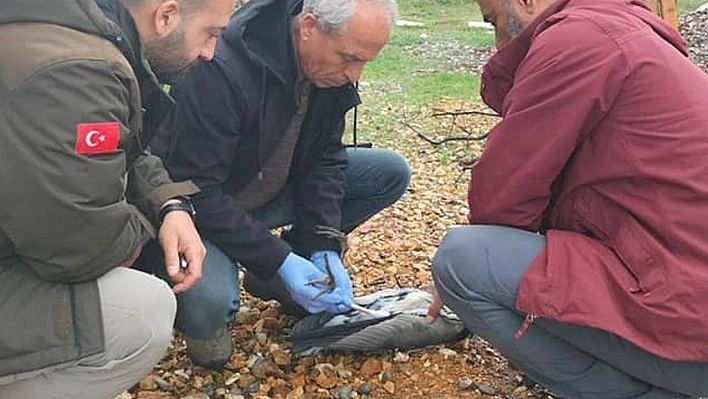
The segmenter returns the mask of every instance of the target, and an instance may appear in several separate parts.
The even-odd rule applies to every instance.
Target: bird
[[[349,312],[340,314],[324,313],[312,314],[296,322],[287,338],[292,344],[291,353],[305,356],[325,352],[343,351],[348,352],[372,352],[393,349],[405,350],[436,345],[459,340],[469,335],[463,323],[457,315],[447,307],[443,307],[438,318],[430,324],[426,319],[427,311],[433,297],[430,293],[417,288],[402,287],[400,288],[386,288],[370,294],[356,297]]]

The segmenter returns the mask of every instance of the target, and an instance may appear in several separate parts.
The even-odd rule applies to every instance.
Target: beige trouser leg
[[[144,273],[125,268],[116,268],[98,280],[105,331],[106,351],[62,367],[18,376],[17,380],[0,386],[0,399],[13,399],[50,398],[55,399],[111,399],[143,378],[165,354],[170,341],[176,309],[175,297],[168,285],[159,279]]]

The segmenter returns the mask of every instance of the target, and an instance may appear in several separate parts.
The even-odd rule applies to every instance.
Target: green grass
[[[680,14],[682,14],[693,11],[694,10],[699,6],[706,2],[706,0],[679,0],[676,5],[680,16]]]
[[[478,98],[479,78],[477,74],[449,70],[446,48],[452,47],[459,53],[463,47],[492,46],[494,37],[490,30],[468,27],[466,22],[482,20],[477,5],[469,0],[399,0],[400,20],[424,23],[423,27],[398,26],[394,29],[390,42],[373,62],[368,64],[360,80],[363,105],[359,109],[359,122],[365,132],[365,139],[379,143],[392,138],[398,122],[407,114],[419,113],[444,100],[468,100]],[[429,49],[444,46],[442,51],[415,52],[421,48]]]
[[[363,105],[359,106],[358,119],[360,136],[365,140],[377,143],[388,143],[396,141],[401,128],[399,123],[409,115],[422,114],[443,101],[479,101],[479,76],[474,73],[467,73],[451,70],[446,63],[449,51],[465,46],[492,46],[494,38],[491,30],[468,27],[467,21],[481,21],[480,9],[473,0],[399,0],[400,20],[423,23],[423,27],[397,26],[394,30],[390,41],[376,60],[368,64],[360,80]],[[676,3],[680,13],[690,12],[707,0],[680,0]],[[434,49],[440,45],[441,51],[420,51],[420,48]],[[424,122],[423,129],[434,130],[429,122]]]

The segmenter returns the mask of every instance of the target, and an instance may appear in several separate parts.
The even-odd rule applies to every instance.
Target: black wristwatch
[[[189,214],[193,221],[195,222],[196,210],[192,202],[188,197],[184,196],[173,198],[179,201],[170,203],[161,208],[159,215],[159,221],[161,225],[164,219],[167,214],[173,211],[184,211]]]

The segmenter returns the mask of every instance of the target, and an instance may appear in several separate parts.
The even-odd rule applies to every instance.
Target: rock
[[[383,382],[387,382],[392,381],[394,380],[394,376],[392,372],[387,370],[382,373],[381,380]]]
[[[252,373],[256,378],[263,379],[270,376],[280,377],[284,374],[282,370],[269,360],[265,359],[262,359],[252,367],[251,370]]]
[[[382,370],[382,366],[381,361],[375,358],[369,358],[361,365],[360,371],[364,376],[370,377],[381,372]]]
[[[292,358],[291,354],[278,347],[276,348],[271,348],[271,354],[275,363],[280,366],[287,365],[291,363]]]
[[[259,391],[261,384],[260,382],[256,380],[251,384],[243,388],[243,393],[250,394]]]
[[[126,391],[113,398],[114,399],[132,399],[133,397],[130,393]]]
[[[344,369],[339,369],[338,367],[337,372],[339,378],[344,379],[350,379],[353,375],[353,374],[350,370]]]
[[[175,399],[173,398],[175,397],[170,394],[165,392],[147,391],[140,391],[137,395],[136,399]]]
[[[496,390],[492,387],[485,385],[481,384],[479,384],[478,383],[477,388],[482,394],[489,395],[494,395],[496,394]]]
[[[227,386],[233,385],[241,376],[239,373],[235,373],[225,380],[224,384]]]
[[[387,392],[392,395],[395,393],[395,386],[393,382],[389,381],[383,384],[385,385],[383,386],[386,391]]]
[[[453,350],[448,348],[443,347],[439,349],[439,353],[444,357],[453,357],[457,355],[457,352]]]
[[[256,382],[256,378],[252,375],[243,375],[238,379],[237,384],[239,388],[244,389],[249,386]]]
[[[288,394],[286,395],[286,399],[299,399],[303,398],[304,394],[304,388],[301,386],[299,386],[294,389]]]
[[[156,382],[153,377],[153,376],[149,375],[139,382],[139,388],[142,390],[156,390],[158,386]]]
[[[346,385],[341,385],[343,386],[339,386],[332,391],[332,396],[333,394],[334,399],[352,399],[353,390],[350,386]]]
[[[337,384],[338,380],[334,368],[319,368],[321,369],[314,371],[318,374],[315,377],[315,381],[317,385],[323,388],[328,389],[334,388]]]
[[[160,377],[154,376],[154,380],[159,388],[160,389],[164,391],[170,391],[174,390],[174,386],[171,383]]]
[[[475,383],[468,377],[462,377],[458,382],[458,389],[461,390],[467,390],[475,387]]]
[[[396,353],[393,358],[393,362],[396,363],[405,363],[409,362],[410,358],[410,357],[407,353],[401,352],[396,352]]]
[[[362,395],[368,395],[372,392],[372,388],[371,384],[367,383],[363,383],[357,388],[357,392]]]
[[[196,394],[192,394],[182,397],[182,399],[210,399],[209,395],[202,393],[198,393]]]

